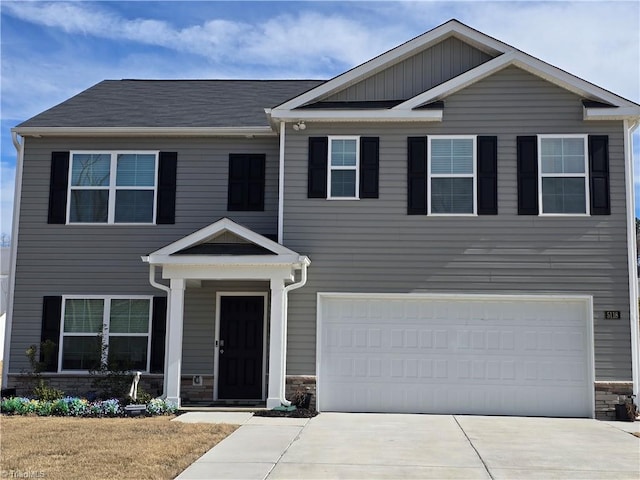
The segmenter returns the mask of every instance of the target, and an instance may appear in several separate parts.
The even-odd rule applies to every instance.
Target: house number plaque
[[[604,314],[604,318],[608,320],[619,319],[621,318],[621,312],[619,311],[605,311]]]

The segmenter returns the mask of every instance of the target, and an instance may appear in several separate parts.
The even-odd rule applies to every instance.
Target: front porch
[[[224,218],[143,258],[150,266],[150,283],[168,293],[166,325],[164,396],[179,407],[183,404],[251,406],[273,408],[287,403],[285,393],[287,308],[287,291],[303,286],[306,281],[306,269],[310,263],[308,259],[228,219]],[[156,267],[161,267],[161,278],[170,282],[168,286],[156,280]],[[301,272],[296,282],[296,270]]]

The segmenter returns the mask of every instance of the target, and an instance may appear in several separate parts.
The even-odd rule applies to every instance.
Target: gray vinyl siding
[[[457,76],[489,60],[493,57],[454,37],[449,37],[441,42],[388,68],[326,98],[327,101],[359,101],[408,99]]]
[[[204,375],[214,375],[214,352],[216,308],[216,292],[246,292],[269,293],[269,282],[233,282],[203,281],[201,287],[186,287],[185,296],[183,340],[182,374],[189,375],[199,374]]]
[[[520,294],[567,293],[594,295],[596,380],[631,380],[631,367],[623,138],[623,122],[583,122],[581,98],[517,68],[511,66],[447,98],[442,123],[404,124],[309,124],[303,133],[287,129],[285,180],[284,245],[311,258],[307,286],[289,294],[288,374],[313,374],[315,370],[317,292],[423,292]],[[611,216],[582,217],[517,216],[516,136],[547,133],[571,133],[609,135],[610,158]],[[498,139],[498,216],[442,217],[407,214],[407,137],[445,134],[497,135]],[[344,201],[307,198],[307,137],[333,134],[380,136],[379,199]],[[604,310],[621,310],[621,320],[604,320]]]
[[[17,259],[15,297],[9,370],[16,373],[29,367],[24,353],[28,346],[40,342],[43,295],[165,295],[161,291],[151,287],[148,280],[149,268],[140,258],[226,216],[262,234],[277,234],[278,158],[278,141],[276,137],[258,139],[214,139],[198,138],[176,139],[100,139],[68,138],[64,139],[26,138]],[[178,152],[176,214],[176,225],[119,226],[115,225],[48,225],[47,220],[51,151],[75,150],[112,150],[121,149],[173,151]],[[265,153],[266,158],[265,212],[227,212],[227,177],[229,153]]]

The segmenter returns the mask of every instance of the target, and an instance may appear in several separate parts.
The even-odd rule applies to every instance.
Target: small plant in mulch
[[[286,409],[282,409],[262,410],[254,412],[254,416],[265,417],[278,417],[301,418],[310,418],[315,417],[319,413],[314,409],[306,409],[296,408],[292,410]]]
[[[316,410],[311,408],[310,405],[312,394],[306,389],[299,388],[291,395],[291,407],[282,407],[269,410],[262,410],[254,413],[255,416],[272,417],[308,418],[315,417],[318,413]]]

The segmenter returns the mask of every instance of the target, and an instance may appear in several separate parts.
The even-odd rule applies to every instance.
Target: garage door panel
[[[437,413],[502,414],[561,416],[591,416],[589,341],[587,329],[587,302],[583,299],[572,301],[535,300],[519,301],[460,299],[451,300],[415,299],[394,299],[389,301],[361,298],[357,299],[322,297],[320,327],[320,362],[318,374],[318,403],[321,410]],[[558,402],[566,402],[571,405],[559,407]]]

